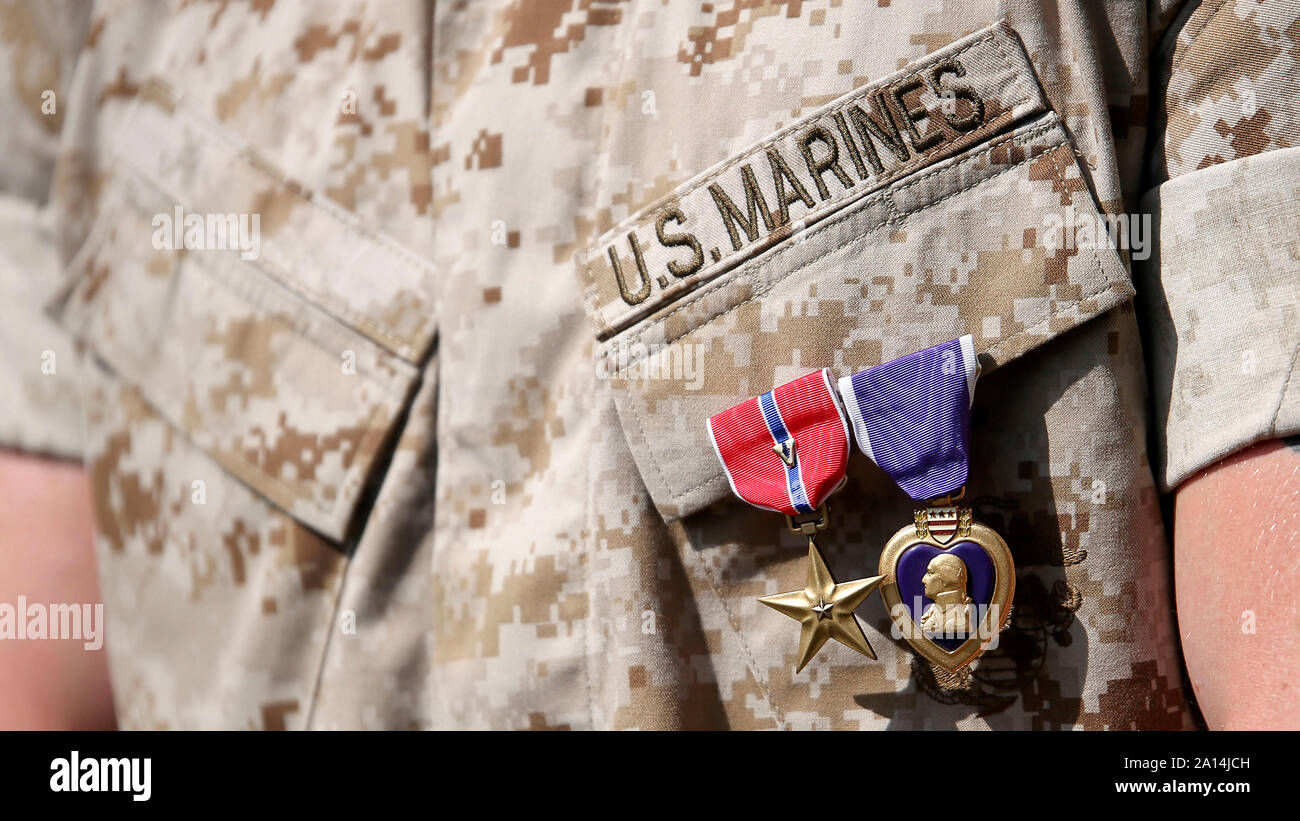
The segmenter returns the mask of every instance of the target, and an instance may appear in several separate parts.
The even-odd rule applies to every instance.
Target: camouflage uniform
[[[83,459],[93,486],[111,672],[120,724],[140,728],[1175,728],[1188,727],[1160,494],[1228,451],[1300,429],[1296,381],[1297,63],[1300,11],[1286,2],[1114,3],[965,0],[809,0],[246,3],[0,3],[0,56],[10,81],[0,94],[0,272],[5,278],[2,441],[9,446]],[[832,644],[799,675],[795,627],[755,599],[802,585],[806,552],[778,518],[734,501],[704,436],[710,414],[821,366],[841,375],[971,332],[985,369],[975,398],[971,490],[976,516],[1004,534],[1020,568],[1014,624],[965,690],[946,691],[890,631],[879,597],[859,611],[879,662]],[[878,469],[856,455],[822,547],[840,579],[869,574],[888,535],[911,519],[910,504]],[[1133,212],[1144,191],[1158,217],[1157,255],[1142,263],[1110,247],[1053,247],[1044,221]],[[155,248],[156,214],[258,214],[261,252]],[[42,113],[43,90],[56,91],[57,113]]]

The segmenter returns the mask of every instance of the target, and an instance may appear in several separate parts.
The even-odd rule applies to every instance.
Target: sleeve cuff
[[[43,305],[60,283],[60,265],[47,215],[25,201],[0,195],[0,352],[0,447],[77,460],[82,456],[82,406],[77,377],[77,353],[68,335],[43,313]]]
[[[1146,194],[1142,210],[1153,215],[1156,253],[1137,269],[1140,303],[1145,314],[1154,421],[1159,444],[1157,476],[1164,490],[1171,490],[1193,473],[1254,442],[1300,433],[1300,378],[1297,374],[1300,328],[1300,148],[1286,148],[1251,156],[1177,177]]]

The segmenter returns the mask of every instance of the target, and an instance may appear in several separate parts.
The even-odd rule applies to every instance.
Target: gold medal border
[[[954,536],[946,546],[929,535],[918,537],[915,524],[909,524],[895,533],[886,544],[880,559],[878,573],[885,577],[880,587],[881,594],[891,619],[898,623],[906,641],[925,658],[943,669],[954,672],[969,664],[984,652],[986,644],[994,639],[1009,621],[1015,589],[1015,572],[1010,548],[995,530],[979,523],[971,523],[969,535]],[[923,634],[906,607],[901,610],[907,626],[892,616],[903,603],[899,594],[895,571],[897,563],[906,548],[916,544],[928,544],[944,551],[963,541],[976,542],[991,558],[995,573],[993,602],[1002,602],[1001,622],[996,631],[985,629],[990,638],[980,641],[980,629],[955,650],[950,652],[936,644]],[[985,623],[993,616],[990,610],[984,616]]]

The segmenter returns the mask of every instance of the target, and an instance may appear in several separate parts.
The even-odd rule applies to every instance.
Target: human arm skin
[[[1179,630],[1188,672],[1206,723],[1213,729],[1300,728],[1300,715],[1288,707],[1291,692],[1300,687],[1300,645],[1293,641],[1300,611],[1300,449],[1275,440],[1243,450],[1187,480],[1177,489],[1175,505],[1175,572]],[[19,595],[40,602],[98,602],[100,598],[93,546],[90,499],[84,471],[76,465],[0,450],[0,603],[15,604]],[[0,729],[109,729],[115,725],[104,650],[87,651],[76,641],[0,640]]]
[[[1294,698],[1300,690],[1300,645],[1295,638],[1300,622],[1300,496],[1300,440],[1292,439],[1290,445],[1279,440],[1260,443],[1230,456],[1184,482],[1176,491],[1174,520],[1175,576],[1179,632],[1187,670],[1202,713],[1210,729],[1300,729],[1300,715],[1294,708]]]
[[[101,602],[92,537],[93,524],[89,489],[84,470],[79,466],[0,449],[0,603],[16,607],[20,594],[30,603],[92,603]],[[86,650],[80,640],[30,640],[4,639],[0,641],[0,729],[113,729],[115,725],[105,649]],[[112,629],[108,624],[106,641],[111,641]]]

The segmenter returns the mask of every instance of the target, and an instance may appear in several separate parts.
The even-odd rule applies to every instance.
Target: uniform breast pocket
[[[804,586],[805,553],[780,516],[736,503],[708,435],[709,416],[824,366],[839,377],[970,333],[986,373],[1007,365],[1129,299],[1133,290],[1124,264],[1114,249],[1074,243],[1073,225],[1097,225],[1098,207],[1065,129],[1046,101],[1016,35],[1001,24],[955,43],[894,75],[853,92],[696,178],[603,237],[577,259],[601,359],[628,449],[654,508],[676,536],[700,606],[728,715],[739,726],[822,724],[848,727],[872,694],[905,688],[909,671],[878,602],[868,633],[883,662],[872,666],[840,646],[827,651],[825,666],[794,675],[798,627],[755,599]],[[831,500],[833,527],[826,537],[827,560],[841,579],[873,575],[878,548],[894,530],[911,520],[910,502],[859,454],[852,456],[849,487]]]
[[[304,722],[352,538],[364,524],[366,500],[383,475],[387,454],[430,349],[434,332],[430,266],[390,240],[307,194],[209,123],[180,107],[141,102],[125,121],[95,223],[71,266],[72,281],[54,308],[62,324],[85,346],[94,362],[87,398],[88,467],[93,482],[113,681],[124,726],[293,727]]]

